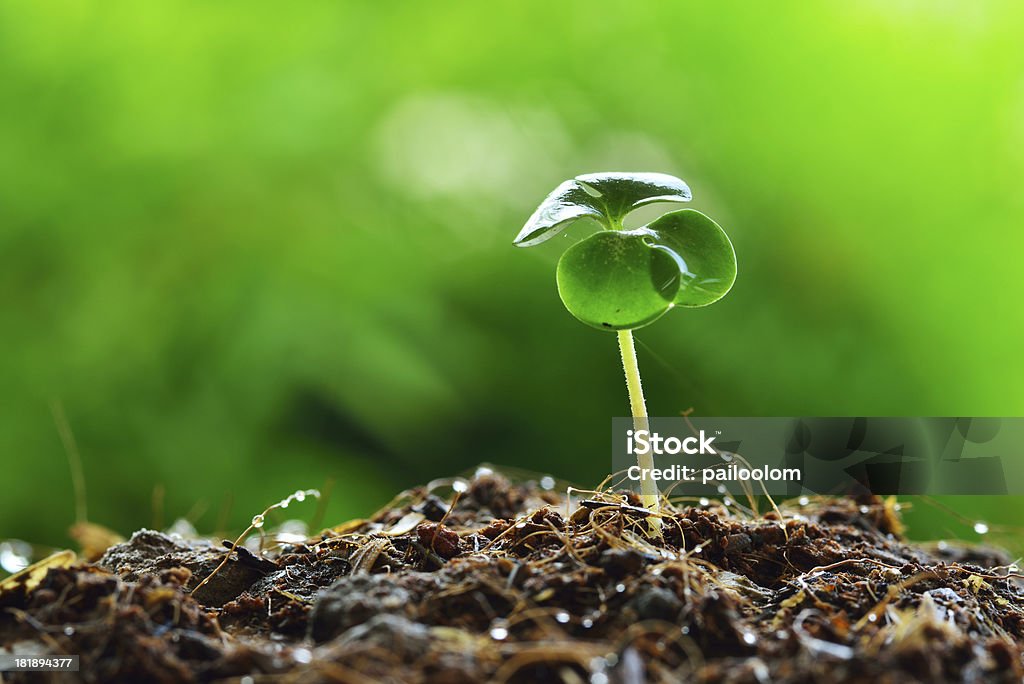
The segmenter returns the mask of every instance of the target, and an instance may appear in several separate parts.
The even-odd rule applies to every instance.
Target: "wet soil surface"
[[[81,680],[92,682],[288,681],[315,682],[555,682],[609,684],[652,682],[1021,682],[1024,677],[1024,587],[1015,568],[998,551],[943,545],[914,545],[901,539],[897,505],[893,501],[832,499],[794,501],[760,515],[732,501],[679,503],[665,510],[660,538],[649,534],[649,517],[631,494],[581,493],[571,499],[531,482],[513,484],[486,468],[452,488],[410,490],[371,519],[348,522],[302,543],[228,550],[222,544],[142,530],[92,564],[63,563],[0,587],[0,647],[19,653],[79,654]],[[46,675],[6,673],[3,681],[46,681]],[[227,555],[230,560],[197,591],[193,591]],[[52,681],[76,681],[62,674]]]

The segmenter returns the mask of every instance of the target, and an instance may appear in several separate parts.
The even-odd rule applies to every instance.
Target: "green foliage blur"
[[[912,0],[656,3],[605,2],[421,3],[112,2],[11,0],[0,7],[0,536],[65,547],[75,508],[67,462],[49,407],[61,401],[83,456],[90,519],[123,532],[190,514],[199,529],[239,531],[251,516],[292,491],[335,481],[325,524],[370,513],[403,488],[489,462],[543,471],[590,486],[609,469],[609,418],[629,412],[614,337],[582,326],[564,310],[555,291],[554,264],[571,236],[532,250],[513,249],[511,241],[542,197],[566,177],[595,170],[660,171],[683,177],[694,190],[693,207],[715,217],[735,243],[741,271],[733,293],[711,308],[678,312],[637,335],[651,413],[669,415],[691,408],[701,415],[1023,415],[1024,225],[1024,3]],[[920,502],[911,517],[914,532],[972,538],[970,527]],[[1024,505],[994,500],[953,500],[963,514],[1016,526]]]

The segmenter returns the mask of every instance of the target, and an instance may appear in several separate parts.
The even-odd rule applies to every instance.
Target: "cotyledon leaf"
[[[663,251],[674,259],[680,273],[679,285],[673,301],[676,305],[693,308],[709,305],[727,294],[735,282],[737,271],[737,263],[733,245],[724,230],[713,220],[701,212],[689,208],[666,214],[651,222],[646,228],[652,234],[645,240],[651,247]]]
[[[523,247],[535,245],[549,239],[578,219],[589,218],[599,221],[606,229],[619,228],[624,216],[638,207],[657,202],[687,202],[692,196],[689,187],[681,179],[662,173],[638,173],[608,172],[581,175],[558,186],[541,204],[528,220],[514,241],[515,245]]]
[[[650,239],[650,232],[642,229],[638,231],[606,231],[595,234],[568,248],[558,262],[556,277],[559,295],[570,313],[584,323],[603,330],[633,329],[649,324],[672,308],[679,285],[680,271],[675,259],[668,251],[651,247],[645,240]]]

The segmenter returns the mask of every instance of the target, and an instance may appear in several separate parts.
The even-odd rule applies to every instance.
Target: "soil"
[[[514,483],[484,467],[463,486],[415,488],[369,519],[348,522],[302,543],[228,550],[223,544],[142,530],[92,563],[57,564],[44,574],[0,585],[0,647],[22,653],[79,654],[81,680],[89,682],[293,681],[310,682],[553,682],[609,684],[652,682],[1021,682],[1024,677],[1024,584],[1001,552],[978,547],[912,544],[902,539],[897,504],[879,499],[800,499],[759,514],[728,499],[676,504],[665,512],[661,538],[650,538],[648,515],[631,493],[580,493],[568,507],[564,495],[531,481]],[[3,681],[47,681],[48,675],[6,673]],[[231,558],[198,592],[190,593],[227,555]],[[52,675],[52,681],[77,681],[69,675]]]

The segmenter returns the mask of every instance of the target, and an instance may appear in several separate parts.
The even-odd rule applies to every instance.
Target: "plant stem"
[[[633,337],[631,330],[619,330],[618,339],[630,402],[635,431],[649,430],[649,423]],[[659,491],[655,481],[649,477],[641,479],[641,499],[645,507],[656,512],[659,507]],[[637,461],[640,468],[649,472],[654,466],[652,452],[648,449],[641,453],[637,453]],[[660,518],[652,517],[648,519],[653,533],[660,533]]]

